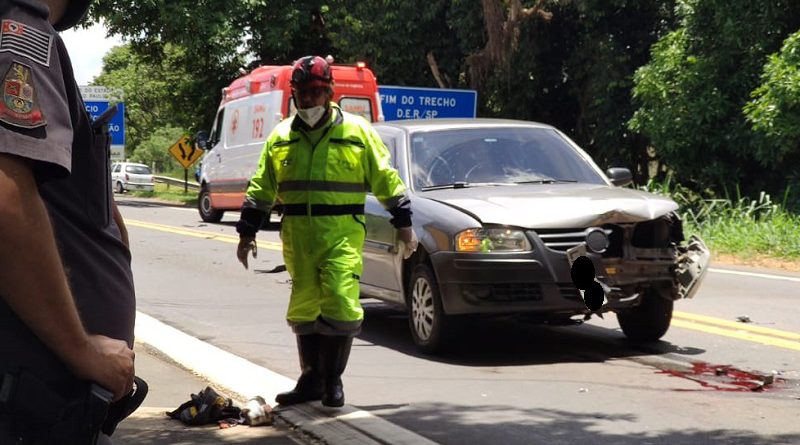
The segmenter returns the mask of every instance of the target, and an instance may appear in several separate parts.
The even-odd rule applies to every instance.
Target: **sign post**
[[[119,109],[109,122],[109,135],[111,136],[110,161],[125,161],[125,156],[124,143],[125,145],[124,105],[121,92],[102,86],[80,86],[79,88],[85,103],[86,110],[92,120],[94,120],[116,102]]]
[[[188,193],[188,168],[202,156],[204,152],[202,149],[190,143],[188,136],[184,135],[169,148],[169,152],[173,155],[184,168],[184,193]]]
[[[473,90],[446,89],[391,86],[379,86],[379,92],[382,110],[386,121],[408,119],[457,118],[476,118],[477,92]]]

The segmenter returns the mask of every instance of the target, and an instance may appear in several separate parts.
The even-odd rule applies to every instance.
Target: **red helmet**
[[[329,63],[324,58],[317,56],[305,56],[295,61],[292,66],[292,70],[291,83],[293,87],[298,88],[324,87],[328,87],[332,84],[333,80]]]

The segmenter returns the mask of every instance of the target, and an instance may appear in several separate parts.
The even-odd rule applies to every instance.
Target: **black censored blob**
[[[604,292],[602,286],[598,283],[593,281],[584,292],[584,300],[587,307],[589,309],[592,311],[596,311],[600,309],[603,303],[604,299]]]
[[[593,262],[587,256],[579,256],[573,263],[571,267],[571,276],[573,283],[578,289],[585,290],[594,282],[595,274],[595,270]]]

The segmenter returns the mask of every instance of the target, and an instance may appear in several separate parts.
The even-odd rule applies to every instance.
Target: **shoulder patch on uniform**
[[[10,52],[27,58],[42,65],[49,67],[53,36],[37,29],[29,25],[5,18],[0,25],[0,52]]]
[[[40,108],[38,97],[33,85],[33,73],[30,67],[21,63],[14,61],[4,76],[2,87],[3,98],[0,102],[0,121],[22,128],[35,128],[46,125],[46,122]]]

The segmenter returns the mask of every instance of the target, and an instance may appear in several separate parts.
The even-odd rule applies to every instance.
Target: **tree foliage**
[[[336,42],[336,57],[345,63],[363,60],[373,69],[380,83],[391,85],[406,85],[428,87],[439,86],[431,69],[431,58],[438,69],[444,86],[451,88],[465,87],[465,82],[460,77],[463,70],[464,54],[460,51],[454,27],[446,20],[451,2],[446,0],[384,0],[380,2],[365,2],[357,0],[343,0],[340,6],[330,8],[328,26],[331,40]]]
[[[763,137],[756,148],[755,155],[760,163],[769,168],[777,168],[783,164],[796,165],[800,157],[800,30],[790,35],[785,41],[779,53],[772,54],[764,68],[761,78],[762,82],[752,93],[752,99],[745,107],[746,118],[758,136]],[[795,182],[800,178],[800,171],[795,171]]]
[[[194,110],[190,95],[185,92],[194,89],[192,76],[182,61],[185,57],[185,50],[173,45],[165,45],[162,50],[164,57],[157,61],[148,61],[142,56],[135,53],[129,45],[114,47],[103,59],[103,72],[95,79],[94,84],[120,89],[124,93],[127,141],[126,151],[130,157],[139,150],[139,146],[155,132],[164,127],[190,128],[196,119],[188,110]],[[174,140],[161,149],[165,152]]]
[[[651,62],[638,70],[635,78],[634,97],[641,106],[631,120],[631,129],[648,136],[658,153],[681,178],[695,183],[722,186],[741,182],[749,192],[779,187],[780,178],[767,174],[770,168],[759,154],[759,138],[752,132],[743,112],[753,90],[758,86],[760,72],[768,54],[777,50],[788,33],[797,29],[800,24],[800,4],[786,0],[678,0],[679,26],[653,46]]]
[[[182,128],[174,127],[167,125],[158,128],[147,136],[141,143],[130,159],[134,162],[143,163],[147,165],[154,166],[155,171],[160,172],[165,172],[180,167],[178,163],[168,151],[169,147],[186,133]]]
[[[180,0],[97,0],[89,12],[92,20],[103,19],[111,33],[122,35],[131,42],[133,51],[149,63],[157,63],[168,55],[164,51],[170,45],[183,49],[179,58],[174,61],[184,67],[191,82],[184,83],[176,93],[181,95],[186,107],[176,110],[179,120],[193,130],[208,126],[213,118],[218,104],[220,91],[239,75],[239,69],[265,64],[286,64],[306,53],[327,53],[330,48],[325,36],[325,28],[322,15],[327,9],[318,2],[287,0],[202,0],[198,1]]]

